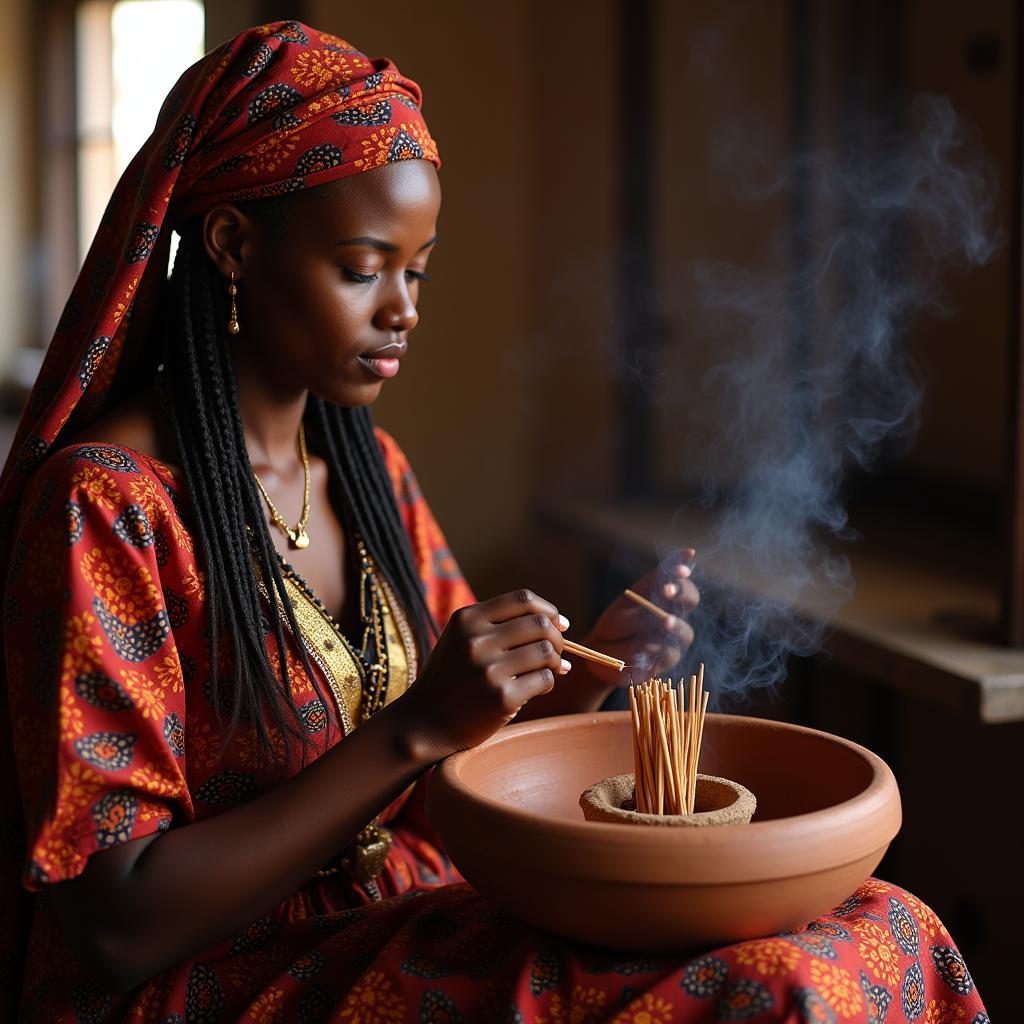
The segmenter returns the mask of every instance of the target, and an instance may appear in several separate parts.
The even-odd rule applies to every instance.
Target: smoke
[[[782,680],[789,655],[809,655],[821,648],[828,619],[852,593],[853,583],[843,548],[853,540],[844,505],[844,482],[853,468],[869,470],[913,436],[921,394],[903,347],[908,324],[920,313],[944,314],[943,280],[950,271],[983,265],[993,258],[1002,240],[992,227],[995,200],[994,175],[966,144],[961,124],[946,98],[920,95],[900,123],[863,125],[849,151],[799,155],[781,175],[737,185],[744,199],[752,202],[781,194],[795,197],[796,229],[779,241],[774,273],[759,273],[711,263],[692,268],[703,330],[710,331],[724,358],[705,376],[692,427],[712,442],[700,500],[680,518],[711,516],[716,523],[711,544],[700,551],[702,604],[690,617],[697,638],[680,669],[688,673],[701,660],[719,696],[727,700]],[[754,165],[726,148],[721,154],[731,167]]]

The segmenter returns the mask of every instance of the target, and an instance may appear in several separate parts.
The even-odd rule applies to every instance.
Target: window
[[[202,0],[87,0],[76,8],[77,182],[77,227],[79,264],[83,261],[112,190],[125,168],[151,132],[162,101],[182,72],[204,54],[204,10]]]
[[[38,261],[26,275],[20,327],[13,313],[0,323],[7,346],[0,345],[3,375],[0,410],[17,413],[39,370],[47,343],[60,316],[116,182],[153,127],[163,98],[183,71],[205,53],[205,8],[199,0],[51,0],[40,8],[39,56],[47,72],[37,80],[38,96],[26,91],[20,99],[33,113],[37,133],[34,146],[26,143],[34,173],[20,183],[22,201],[29,210],[18,245]]]

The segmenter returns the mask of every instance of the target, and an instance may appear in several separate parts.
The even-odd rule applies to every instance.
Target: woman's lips
[[[393,378],[398,374],[400,367],[400,360],[407,350],[407,344],[403,339],[380,346],[365,353],[358,357],[363,364],[371,373],[380,378],[387,379]]]
[[[398,373],[400,368],[400,359],[396,357],[380,357],[360,356],[359,361],[374,374],[380,378],[387,379],[395,377]]]

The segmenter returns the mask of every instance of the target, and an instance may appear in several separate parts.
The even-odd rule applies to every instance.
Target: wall
[[[655,179],[657,219],[656,299],[660,318],[662,348],[653,392],[659,424],[658,480],[667,487],[698,488],[706,474],[715,469],[716,453],[707,444],[721,432],[702,416],[704,375],[723,360],[721,345],[731,340],[713,315],[704,311],[697,277],[699,268],[715,265],[761,272],[781,283],[787,255],[776,246],[784,238],[790,202],[785,188],[754,200],[744,196],[746,190],[761,192],[783,169],[792,137],[791,15],[788,3],[737,0],[725,8],[712,0],[683,4],[659,3],[657,121],[660,127]],[[788,324],[785,292],[779,288],[777,305],[762,303],[758,318],[787,338]]]
[[[208,51],[250,26],[257,25],[266,20],[263,9],[265,5],[258,0],[205,0],[205,33],[206,47]],[[290,5],[286,2],[280,5],[280,11],[273,17],[284,18],[292,16],[286,9]]]
[[[663,347],[654,395],[661,424],[658,455],[659,477],[665,485],[698,486],[709,465],[700,418],[703,374],[721,359],[702,315],[692,272],[702,262],[751,269],[767,267],[780,283],[788,265],[785,249],[770,256],[773,237],[785,239],[790,197],[785,189],[753,202],[743,199],[744,188],[763,185],[785,167],[785,148],[793,138],[792,9],[788,3],[661,3],[659,122],[669,128],[658,140],[658,277],[656,290]],[[948,273],[941,284],[946,315],[923,314],[909,325],[908,352],[923,386],[920,428],[900,472],[936,480],[999,489],[1006,471],[1007,364],[1011,309],[1009,253],[1006,247],[989,266]],[[1014,191],[1012,177],[1014,4],[1009,0],[991,0],[965,5],[952,0],[911,0],[901,5],[880,5],[888,32],[901,32],[899,75],[907,92],[948,96],[961,121],[965,155],[986,160],[997,182],[996,223],[1008,225]],[[810,6],[813,88],[809,97],[810,143],[819,153],[834,148],[850,10],[845,3]],[[777,323],[784,338],[790,329],[784,308],[765,307],[760,321]],[[968,54],[977,46],[996,48],[990,66],[974,66]],[[861,40],[869,55],[880,39]]]
[[[990,266],[971,270],[969,274],[948,274],[945,284],[950,316],[928,318],[912,333],[911,350],[920,367],[926,387],[919,438],[907,463],[915,471],[935,478],[1001,487],[1006,471],[1007,419],[1008,414],[1006,378],[1011,320],[1011,265],[1007,247]],[[996,209],[999,224],[1009,225],[1016,185],[1013,181],[1012,150],[1015,131],[1013,98],[1015,9],[1020,7],[1011,0],[995,0],[966,4],[951,0],[907,0],[907,85],[910,90],[949,96],[961,119],[965,143],[985,156],[997,177],[999,192]],[[997,48],[993,64],[986,68],[971,68],[970,47],[986,41]]]

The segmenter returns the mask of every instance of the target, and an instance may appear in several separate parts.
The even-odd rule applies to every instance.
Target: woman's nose
[[[418,322],[418,315],[415,303],[409,290],[407,282],[403,279],[390,289],[377,314],[377,326],[382,328],[400,332],[411,331]]]

